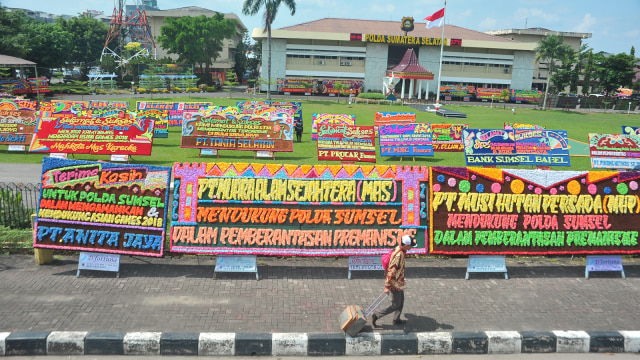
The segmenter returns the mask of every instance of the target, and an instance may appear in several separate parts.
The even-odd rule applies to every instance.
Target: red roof
[[[409,48],[405,53],[402,59],[399,64],[392,69],[387,71],[388,76],[392,72],[395,77],[411,79],[433,79],[433,73],[419,64],[418,60],[413,48]]]
[[[341,33],[354,33],[369,34],[392,35],[405,35],[405,32],[401,30],[401,21],[387,21],[334,18],[324,18],[296,25],[280,28],[278,30]],[[453,25],[446,24],[445,33],[445,38],[485,41],[512,43],[518,43],[520,42],[476,31]],[[426,29],[425,23],[415,22],[414,24],[415,30],[407,34],[412,36],[438,38],[442,37],[442,27],[435,27],[430,29]]]

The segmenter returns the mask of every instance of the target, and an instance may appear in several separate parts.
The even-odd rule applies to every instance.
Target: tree
[[[242,81],[246,72],[248,68],[249,63],[248,52],[251,47],[250,38],[247,31],[244,31],[242,41],[238,43],[234,57],[234,71],[239,80]]]
[[[118,69],[117,62],[116,64],[116,59],[112,56],[105,56],[101,58],[99,65],[102,72],[107,73],[115,73]]]
[[[8,11],[3,7],[0,6],[0,47],[2,54],[16,57],[25,58],[31,49],[30,42],[33,37],[33,32],[30,25],[34,21],[26,15],[23,11]]]
[[[247,67],[250,72],[250,78],[256,78],[260,77],[260,71],[259,67],[261,63],[262,59],[262,41],[258,40],[252,46],[253,51],[252,52],[252,56],[248,58],[248,62]]]
[[[582,72],[586,57],[591,49],[584,43],[578,51],[575,51],[568,45],[559,52],[558,58],[561,62],[551,80],[553,83],[553,87],[561,91],[565,90],[568,85],[570,94],[576,94],[578,90],[579,76]]]
[[[165,25],[160,28],[161,35],[157,38],[162,49],[168,50],[168,53],[178,55],[177,63],[197,64],[207,74],[209,74],[211,66],[218,58],[223,46],[224,39],[231,39],[236,33],[236,20],[232,19],[225,19],[223,13],[217,13],[210,17],[203,15],[196,17],[166,18]]]
[[[556,60],[561,56],[568,46],[563,45],[563,36],[549,35],[538,42],[538,46],[534,50],[537,54],[535,61],[536,63],[542,61],[546,63],[548,67],[548,73],[545,90],[543,105],[543,110],[546,110],[546,105],[549,89],[549,85],[550,79],[555,72],[556,64]]]
[[[35,35],[31,40],[32,48],[26,58],[37,63],[38,67],[49,68],[57,68],[64,67],[65,63],[70,60],[70,55],[73,48],[73,40],[70,34],[59,26],[59,24],[49,24],[42,22],[33,22],[33,31]]]
[[[594,71],[594,60],[593,53],[592,49],[589,49],[588,53],[585,67],[583,73],[583,80],[582,93],[585,97],[591,93],[591,81]]]
[[[236,75],[232,69],[228,69],[225,74],[226,81],[224,82],[225,88],[223,88],[223,91],[227,92],[229,94],[229,98],[231,98],[231,95],[235,87],[239,85],[238,79]]]
[[[342,93],[344,93],[345,89],[347,89],[347,86],[344,84],[340,82],[334,82],[333,85],[333,89],[337,91],[338,95],[337,98],[337,102],[339,102],[341,92]]]
[[[272,47],[271,38],[271,26],[276,17],[278,9],[283,2],[291,10],[291,15],[295,15],[296,5],[295,0],[245,0],[243,6],[242,14],[252,16],[258,13],[264,7],[264,11],[263,18],[267,35],[267,44],[268,48],[267,59],[267,83],[269,84],[267,90],[267,100],[271,100],[271,51]]]
[[[614,90],[621,86],[626,87],[630,87],[632,83],[635,73],[635,57],[624,53],[607,56],[601,52],[595,55],[595,73],[599,81],[599,86],[609,94]]]
[[[506,103],[508,100],[510,96],[510,92],[509,89],[505,89],[507,88],[503,89],[499,96],[499,97],[503,102],[503,109],[507,108],[506,107]]]
[[[139,42],[130,42],[123,46],[122,51],[122,59],[129,59],[126,63],[122,63],[119,69],[121,73],[123,81],[126,75],[128,82],[129,76],[132,80],[138,76],[138,65],[142,63],[149,63],[144,60],[151,60],[151,58],[146,56],[133,56],[142,50],[142,44]]]
[[[560,91],[564,91],[567,85],[570,85],[573,73],[573,69],[576,62],[576,53],[572,48],[567,48],[558,53],[558,59],[561,62],[559,66],[557,66],[556,71],[551,78],[551,82],[553,83],[553,87]]]
[[[98,64],[101,56],[108,30],[107,25],[101,21],[88,15],[82,15],[65,21],[62,17],[56,18],[55,22],[61,29],[69,34],[72,42],[72,47],[68,58],[69,62],[78,64],[83,68],[82,72],[86,79],[87,70],[91,64]]]
[[[583,44],[577,54],[577,57],[575,65],[571,73],[570,80],[570,93],[577,94],[578,90],[579,80],[579,75],[583,73],[583,69],[586,64],[586,60],[592,51],[587,44]]]
[[[640,79],[636,77],[636,81],[632,83],[632,89],[636,91],[640,91]],[[636,47],[632,46],[630,51],[630,55],[634,58],[635,58],[635,48]],[[640,69],[638,69],[638,62],[635,62],[634,65],[634,71],[640,71]]]

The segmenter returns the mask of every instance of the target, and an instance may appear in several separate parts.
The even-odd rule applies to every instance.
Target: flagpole
[[[444,11],[442,27],[441,44],[438,75],[438,80],[437,91],[436,104],[440,104],[440,86],[441,82],[442,66],[443,48],[444,42],[444,38],[446,18],[446,0],[445,0],[444,5]]]

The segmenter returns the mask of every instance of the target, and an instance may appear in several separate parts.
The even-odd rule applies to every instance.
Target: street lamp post
[[[493,96],[492,94],[491,100],[492,98],[491,105],[491,109],[493,106],[494,94]]]
[[[135,94],[135,90],[134,85],[135,84],[134,81],[131,81],[131,83],[132,93]]]

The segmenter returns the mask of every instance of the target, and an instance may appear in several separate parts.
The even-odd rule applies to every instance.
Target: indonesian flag
[[[445,8],[442,8],[430,16],[427,17],[423,20],[427,20],[426,27],[428,29],[434,27],[438,27],[443,25],[444,16]]]

